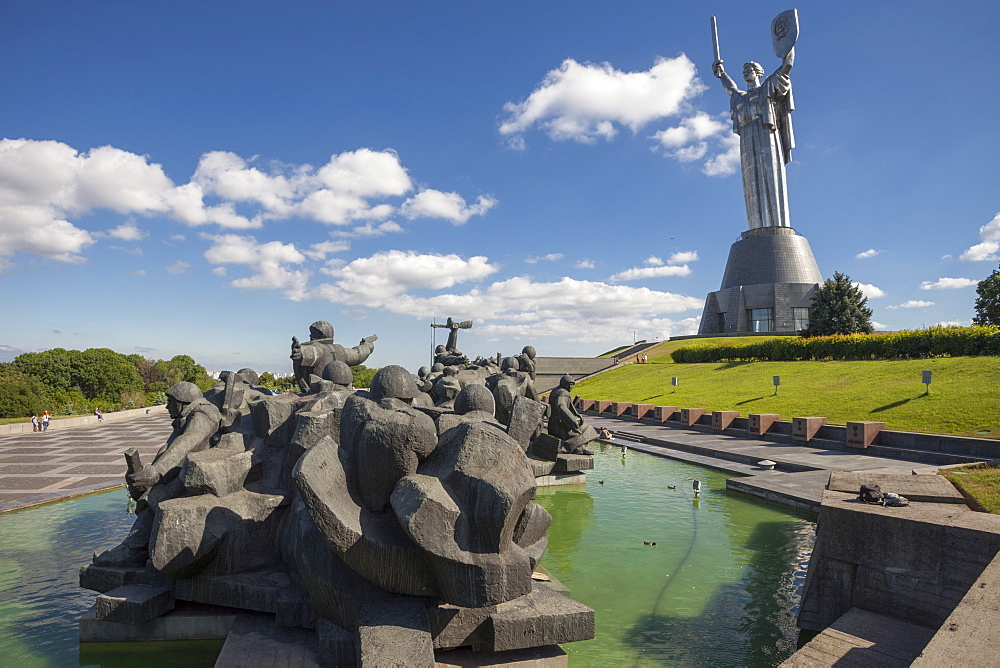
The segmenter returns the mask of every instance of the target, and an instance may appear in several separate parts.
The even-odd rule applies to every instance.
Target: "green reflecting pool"
[[[793,652],[797,635],[794,616],[815,527],[808,515],[725,491],[725,474],[630,450],[624,461],[617,447],[599,451],[587,485],[539,489],[539,500],[555,518],[543,566],[569,589],[571,595],[597,611],[597,639],[565,646],[572,666],[774,666]],[[120,490],[0,516],[0,665],[37,666],[212,665],[222,642],[79,645],[77,619],[93,603],[94,593],[78,589],[78,570],[95,551],[117,543],[132,524],[125,490]],[[697,477],[704,485],[700,500],[694,498],[690,482]]]
[[[816,528],[811,515],[725,490],[726,474],[630,450],[623,459],[617,447],[606,446],[595,455],[595,470],[588,473],[588,484],[539,489],[538,500],[554,517],[548,550],[542,562],[548,572],[569,588],[572,597],[596,609],[597,636],[595,640],[565,645],[572,666],[776,666],[794,651],[798,634],[794,620]],[[693,479],[702,481],[700,500],[692,491]]]

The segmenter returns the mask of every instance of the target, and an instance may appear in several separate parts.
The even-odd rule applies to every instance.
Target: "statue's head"
[[[423,366],[419,368],[417,373],[418,377],[423,378],[427,376],[430,372],[430,370],[427,366]]]
[[[520,371],[520,364],[517,358],[513,357],[506,357],[502,360],[501,369],[504,373],[509,370]]]
[[[750,82],[758,80],[764,75],[765,70],[758,62],[750,61],[743,66],[743,76],[745,81]]]
[[[526,345],[522,350],[522,354],[527,355],[530,359],[534,360],[536,356],[536,351],[534,347],[530,345]]]
[[[370,392],[375,402],[387,398],[394,398],[408,401],[416,397],[419,393],[414,377],[404,368],[398,365],[389,365],[379,370],[372,379]]]
[[[322,372],[322,378],[333,382],[338,385],[349,387],[353,381],[353,375],[350,367],[343,361],[336,360],[326,365]]]
[[[568,390],[572,388],[575,384],[575,380],[570,374],[566,374],[561,377],[560,382],[560,387]]]
[[[444,375],[449,377],[458,375],[459,371],[458,366],[450,366],[444,367],[443,372]]]
[[[180,416],[183,408],[189,404],[203,397],[201,390],[194,383],[183,381],[174,385],[165,392],[168,398],[167,411],[172,418],[176,418]]]
[[[437,362],[432,365],[431,370],[433,372],[442,372],[445,368],[444,364],[440,362]]]
[[[237,374],[237,378],[251,385],[256,385],[259,381],[259,376],[253,369],[247,368],[238,370]]]
[[[444,345],[438,345],[435,349],[435,354],[438,355],[444,354],[448,351]]]
[[[334,336],[334,329],[330,322],[324,321],[315,321],[310,327],[310,340],[315,340],[327,338],[332,339]]]
[[[465,414],[474,411],[483,411],[493,415],[495,412],[495,400],[492,393],[483,384],[470,384],[461,390],[456,397],[454,404],[454,409],[457,414]]]

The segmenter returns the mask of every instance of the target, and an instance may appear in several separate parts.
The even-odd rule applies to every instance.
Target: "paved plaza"
[[[108,421],[91,426],[68,429],[51,428],[45,432],[31,432],[24,434],[0,436],[0,512],[80,495],[123,485],[126,468],[123,452],[132,446],[138,450],[144,463],[149,463],[172,431],[170,418],[163,411],[120,421]]]

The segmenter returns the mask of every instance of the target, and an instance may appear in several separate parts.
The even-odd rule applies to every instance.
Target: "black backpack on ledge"
[[[868,485],[862,484],[860,490],[858,500],[867,503],[882,503],[883,499],[883,494],[881,491],[880,486],[876,484]]]

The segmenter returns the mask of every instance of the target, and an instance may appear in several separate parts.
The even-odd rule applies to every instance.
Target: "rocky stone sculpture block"
[[[522,451],[526,451],[533,436],[544,418],[546,407],[543,403],[519,396],[514,399],[510,423],[507,430],[507,434],[522,447]]]
[[[740,415],[740,411],[714,411],[712,414],[712,426],[714,430],[722,431],[728,428],[736,418]]]
[[[433,643],[425,607],[419,599],[407,598],[394,598],[384,601],[365,603],[359,611],[357,635],[357,666],[402,666],[418,668],[433,668],[435,664]]]
[[[750,435],[757,436],[761,436],[767,433],[773,424],[780,419],[780,414],[750,414],[748,422],[748,431]]]
[[[557,458],[551,472],[555,474],[572,473],[587,470],[592,470],[594,467],[594,460],[592,455],[581,455],[566,453],[560,453]]]
[[[561,440],[548,434],[540,434],[533,442],[531,448],[533,453],[545,460],[554,462],[561,451]]]
[[[276,562],[279,556],[277,537],[281,515],[274,512],[284,503],[284,496],[263,494],[243,490],[220,498],[210,495],[175,498],[160,502],[157,509],[153,535],[150,546],[150,557],[155,568],[165,575],[182,578],[191,577],[200,573],[219,574],[256,570]],[[169,527],[169,531],[160,531],[159,527]]]
[[[848,421],[846,431],[847,435],[846,442],[849,447],[866,448],[873,443],[880,431],[884,429],[886,425],[884,422],[872,421]]]
[[[807,442],[814,438],[820,428],[827,423],[827,417],[795,417],[793,420],[793,440]]]
[[[238,452],[216,448],[189,454],[180,474],[185,488],[191,494],[210,494],[220,497],[237,492],[242,488],[252,465],[252,452],[246,451]]]
[[[96,602],[96,616],[98,620],[136,625],[143,624],[174,608],[174,600],[170,589],[140,584],[130,584],[107,592],[98,596]]]
[[[492,628],[491,649],[496,652],[593,638],[595,632],[593,610],[546,587],[536,583],[529,595],[497,606],[496,612],[491,615]]]

